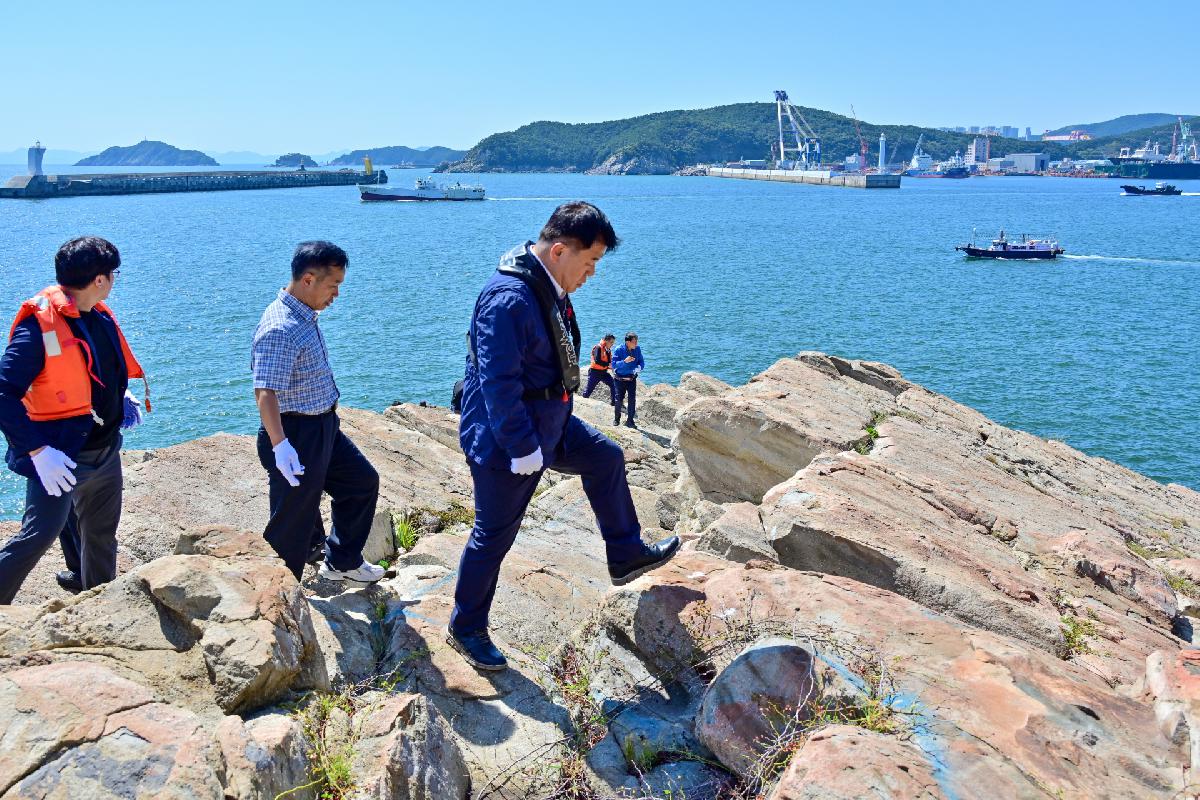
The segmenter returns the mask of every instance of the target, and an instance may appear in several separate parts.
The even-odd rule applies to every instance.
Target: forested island
[[[447,162],[459,161],[467,155],[466,151],[437,146],[422,150],[405,146],[386,146],[373,148],[356,150],[340,156],[331,161],[331,165],[360,165],[364,157],[370,157],[376,166],[385,166],[395,164],[418,166],[434,166]]]
[[[218,162],[203,152],[195,150],[183,150],[160,141],[145,140],[135,145],[125,147],[117,146],[109,147],[99,154],[85,158],[77,162],[75,166],[219,166]]]
[[[272,166],[277,167],[288,167],[293,168],[306,167],[314,167],[318,166],[317,162],[309,155],[298,153],[289,153],[278,157]]]

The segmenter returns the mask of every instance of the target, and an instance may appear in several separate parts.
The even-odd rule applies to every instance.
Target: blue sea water
[[[900,191],[869,191],[705,178],[536,175],[452,176],[485,183],[490,200],[480,203],[360,203],[354,186],[0,202],[0,308],[9,311],[53,279],[52,255],[62,240],[87,232],[116,242],[125,262],[111,302],[152,379],[154,414],[127,438],[127,448],[155,448],[222,431],[251,434],[257,425],[249,371],[249,339],[263,308],[286,281],[292,247],[301,239],[328,238],[346,247],[352,260],[341,298],[321,316],[344,404],[380,410],[394,400],[447,402],[464,360],[463,334],[478,290],[504,251],[535,233],[559,201],[582,198],[594,201],[611,216],[623,242],[574,298],[588,346],[605,331],[637,330],[647,361],[647,381],[675,381],[685,370],[699,370],[738,384],[783,357],[807,348],[890,363],[914,381],[978,409],[999,423],[1066,442],[1154,477],[1200,488],[1200,453],[1191,436],[1200,397],[1200,181],[1181,182],[1185,197],[1125,198],[1116,181],[1016,177],[905,181]],[[1057,234],[1069,256],[1047,263],[966,261],[952,246],[968,239],[974,226],[983,240],[999,230]],[[5,471],[0,480],[0,518],[14,518],[22,508],[22,482]],[[392,182],[410,182],[425,171],[392,170]],[[0,182],[23,169],[0,166]]]

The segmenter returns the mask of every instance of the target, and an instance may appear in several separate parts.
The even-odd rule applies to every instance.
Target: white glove
[[[123,405],[123,419],[120,427],[127,430],[136,427],[142,423],[143,419],[140,401],[127,389],[124,396]]]
[[[511,469],[512,473],[520,475],[531,475],[541,470],[543,466],[543,457],[540,446],[531,453],[523,457],[511,459]]]
[[[286,437],[277,445],[273,447],[277,468],[291,486],[298,487],[300,483],[297,476],[303,475],[305,468],[300,464],[297,453]]]
[[[76,463],[65,455],[62,451],[47,446],[31,456],[35,470],[47,494],[51,496],[57,497],[70,492],[76,483],[76,479],[71,469],[77,467]]]

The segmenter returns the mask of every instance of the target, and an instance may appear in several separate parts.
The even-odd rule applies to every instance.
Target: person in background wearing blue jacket
[[[12,471],[26,478],[26,503],[20,531],[0,548],[0,604],[10,604],[30,571],[56,538],[60,538],[70,570],[55,577],[66,587],[65,575],[77,581],[81,589],[94,587],[116,577],[117,531],[122,507],[121,430],[141,423],[140,404],[126,389],[131,378],[146,378],[106,301],[122,263],[116,247],[100,237],[80,237],[64,243],[55,256],[56,283],[23,303],[11,328],[9,342],[0,361],[0,428],[8,441],[7,464]]]
[[[478,669],[503,670],[508,662],[489,637],[488,622],[502,561],[513,544],[528,505],[545,469],[581,476],[583,489],[595,514],[604,541],[610,579],[619,586],[668,561],[679,548],[679,538],[673,536],[652,545],[644,544],[626,476],[623,451],[612,440],[573,415],[573,393],[579,388],[579,329],[569,296],[594,275],[600,259],[619,244],[612,225],[595,205],[576,201],[557,207],[535,242],[527,242],[508,252],[477,298],[470,326],[459,433],[474,483],[475,523],[461,558],[447,641]]]
[[[625,335],[624,343],[613,352],[613,364],[616,387],[614,407],[614,425],[621,425],[621,413],[625,398],[628,397],[628,409],[625,426],[635,428],[637,379],[644,366],[644,360],[638,342],[637,333],[629,332]]]

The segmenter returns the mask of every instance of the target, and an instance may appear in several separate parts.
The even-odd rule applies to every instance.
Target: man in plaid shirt
[[[375,514],[379,484],[377,472],[349,438],[342,432],[336,410],[339,394],[329,362],[327,347],[318,325],[318,313],[332,304],[346,275],[348,256],[331,242],[311,241],[298,244],[292,262],[292,280],[266,309],[254,335],[252,353],[255,395],[262,423],[257,440],[258,456],[269,477],[270,517],[264,536],[299,581],[306,563],[320,560],[319,575],[330,580],[379,581],[385,570],[364,560],[361,554]],[[324,491],[332,498],[332,530],[326,540],[319,504]]]

